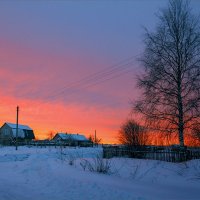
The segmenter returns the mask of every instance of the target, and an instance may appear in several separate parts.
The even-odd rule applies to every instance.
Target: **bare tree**
[[[146,145],[148,140],[148,136],[144,127],[143,127],[133,120],[129,120],[121,126],[119,133],[119,141],[122,145],[123,144],[130,146],[142,146]]]
[[[192,131],[192,136],[194,140],[194,142],[193,140],[194,145],[198,145],[199,147],[200,143],[200,124],[197,124],[193,126]]]
[[[161,14],[159,16],[159,22],[155,32],[150,33],[147,29],[144,42],[145,44],[145,49],[141,61],[145,70],[145,72],[138,78],[138,85],[143,91],[141,99],[137,101],[134,107],[136,111],[143,114],[149,126],[157,130],[164,131],[171,134],[176,133],[179,137],[179,142],[181,146],[184,146],[184,133],[199,121],[200,113],[199,104],[200,106],[200,31],[198,18],[192,15],[188,2],[183,0],[172,0],[166,9],[161,10]]]
[[[56,133],[54,132],[56,131],[50,131],[46,134],[48,135],[48,139],[51,140],[52,140]]]
[[[88,140],[92,142],[93,144],[97,145],[101,143],[102,139],[94,136],[93,135],[89,135]]]

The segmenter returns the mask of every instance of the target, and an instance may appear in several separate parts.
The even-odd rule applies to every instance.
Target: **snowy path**
[[[26,152],[23,148],[23,152],[9,151],[5,157],[5,152],[0,152],[0,200],[56,200],[101,200],[99,199],[108,200],[154,200],[159,199],[166,200],[164,199],[177,200],[179,199],[184,200],[196,200],[200,199],[200,181],[190,182],[186,185],[185,183],[177,185],[176,182],[174,184],[158,183],[151,183],[147,181],[140,181],[113,175],[105,175],[84,171],[78,166],[71,166],[64,162],[56,158],[57,156],[56,152],[43,149],[32,150],[28,149],[31,152]]]

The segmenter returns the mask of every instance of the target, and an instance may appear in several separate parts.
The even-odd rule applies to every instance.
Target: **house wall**
[[[33,130],[24,130],[26,129],[23,130],[24,134],[24,139],[28,141],[34,139],[35,139],[34,133]]]
[[[0,129],[0,143],[3,144],[9,144],[12,140],[12,129],[6,124],[4,124]]]
[[[59,135],[55,135],[53,139],[51,140],[56,141],[60,141],[61,139]]]
[[[15,141],[16,133],[16,129],[13,128],[13,129],[8,125],[5,123],[0,129],[0,143],[9,143],[13,142],[14,139]],[[18,129],[18,140],[21,141],[29,141],[35,138],[33,130],[25,130],[25,131],[21,129]]]
[[[0,137],[3,138],[11,138],[12,136],[12,129],[6,124],[4,124],[0,129]]]
[[[71,138],[69,133],[69,137],[66,139],[62,139],[57,133],[52,140],[59,143],[60,144],[62,144],[68,146],[92,146],[92,143],[87,140],[83,141],[85,140],[77,140],[77,139],[72,137],[71,135]]]

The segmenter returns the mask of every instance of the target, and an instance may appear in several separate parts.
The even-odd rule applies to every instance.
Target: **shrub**
[[[91,161],[86,159],[82,159],[80,163],[81,167],[85,170],[89,170],[91,172],[96,172],[106,174],[110,173],[111,167],[111,161],[107,159],[103,159],[101,155],[97,155],[96,157],[91,160]]]

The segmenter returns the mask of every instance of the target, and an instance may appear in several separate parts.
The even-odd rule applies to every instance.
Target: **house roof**
[[[79,141],[88,141],[88,140],[84,135],[76,134],[70,134],[70,137],[72,137],[72,139]]]
[[[35,137],[33,131],[33,130],[18,129],[18,137],[28,139],[35,139]],[[13,137],[16,137],[16,128],[14,129],[12,129]]]
[[[18,124],[18,129],[28,130],[32,130],[29,126],[25,125]],[[16,124],[6,122],[5,124],[6,124],[13,129],[16,129]]]
[[[18,137],[23,138],[25,137],[25,134],[23,130],[21,129],[18,130],[18,135],[17,133]],[[12,129],[13,135],[13,137],[16,137],[16,129]]]
[[[58,133],[55,135],[58,135],[61,139],[65,140],[69,139],[69,134],[62,133]]]
[[[69,134],[61,133],[57,133],[58,136],[64,140],[70,139],[78,141],[88,141],[88,140],[84,135],[78,134]]]

